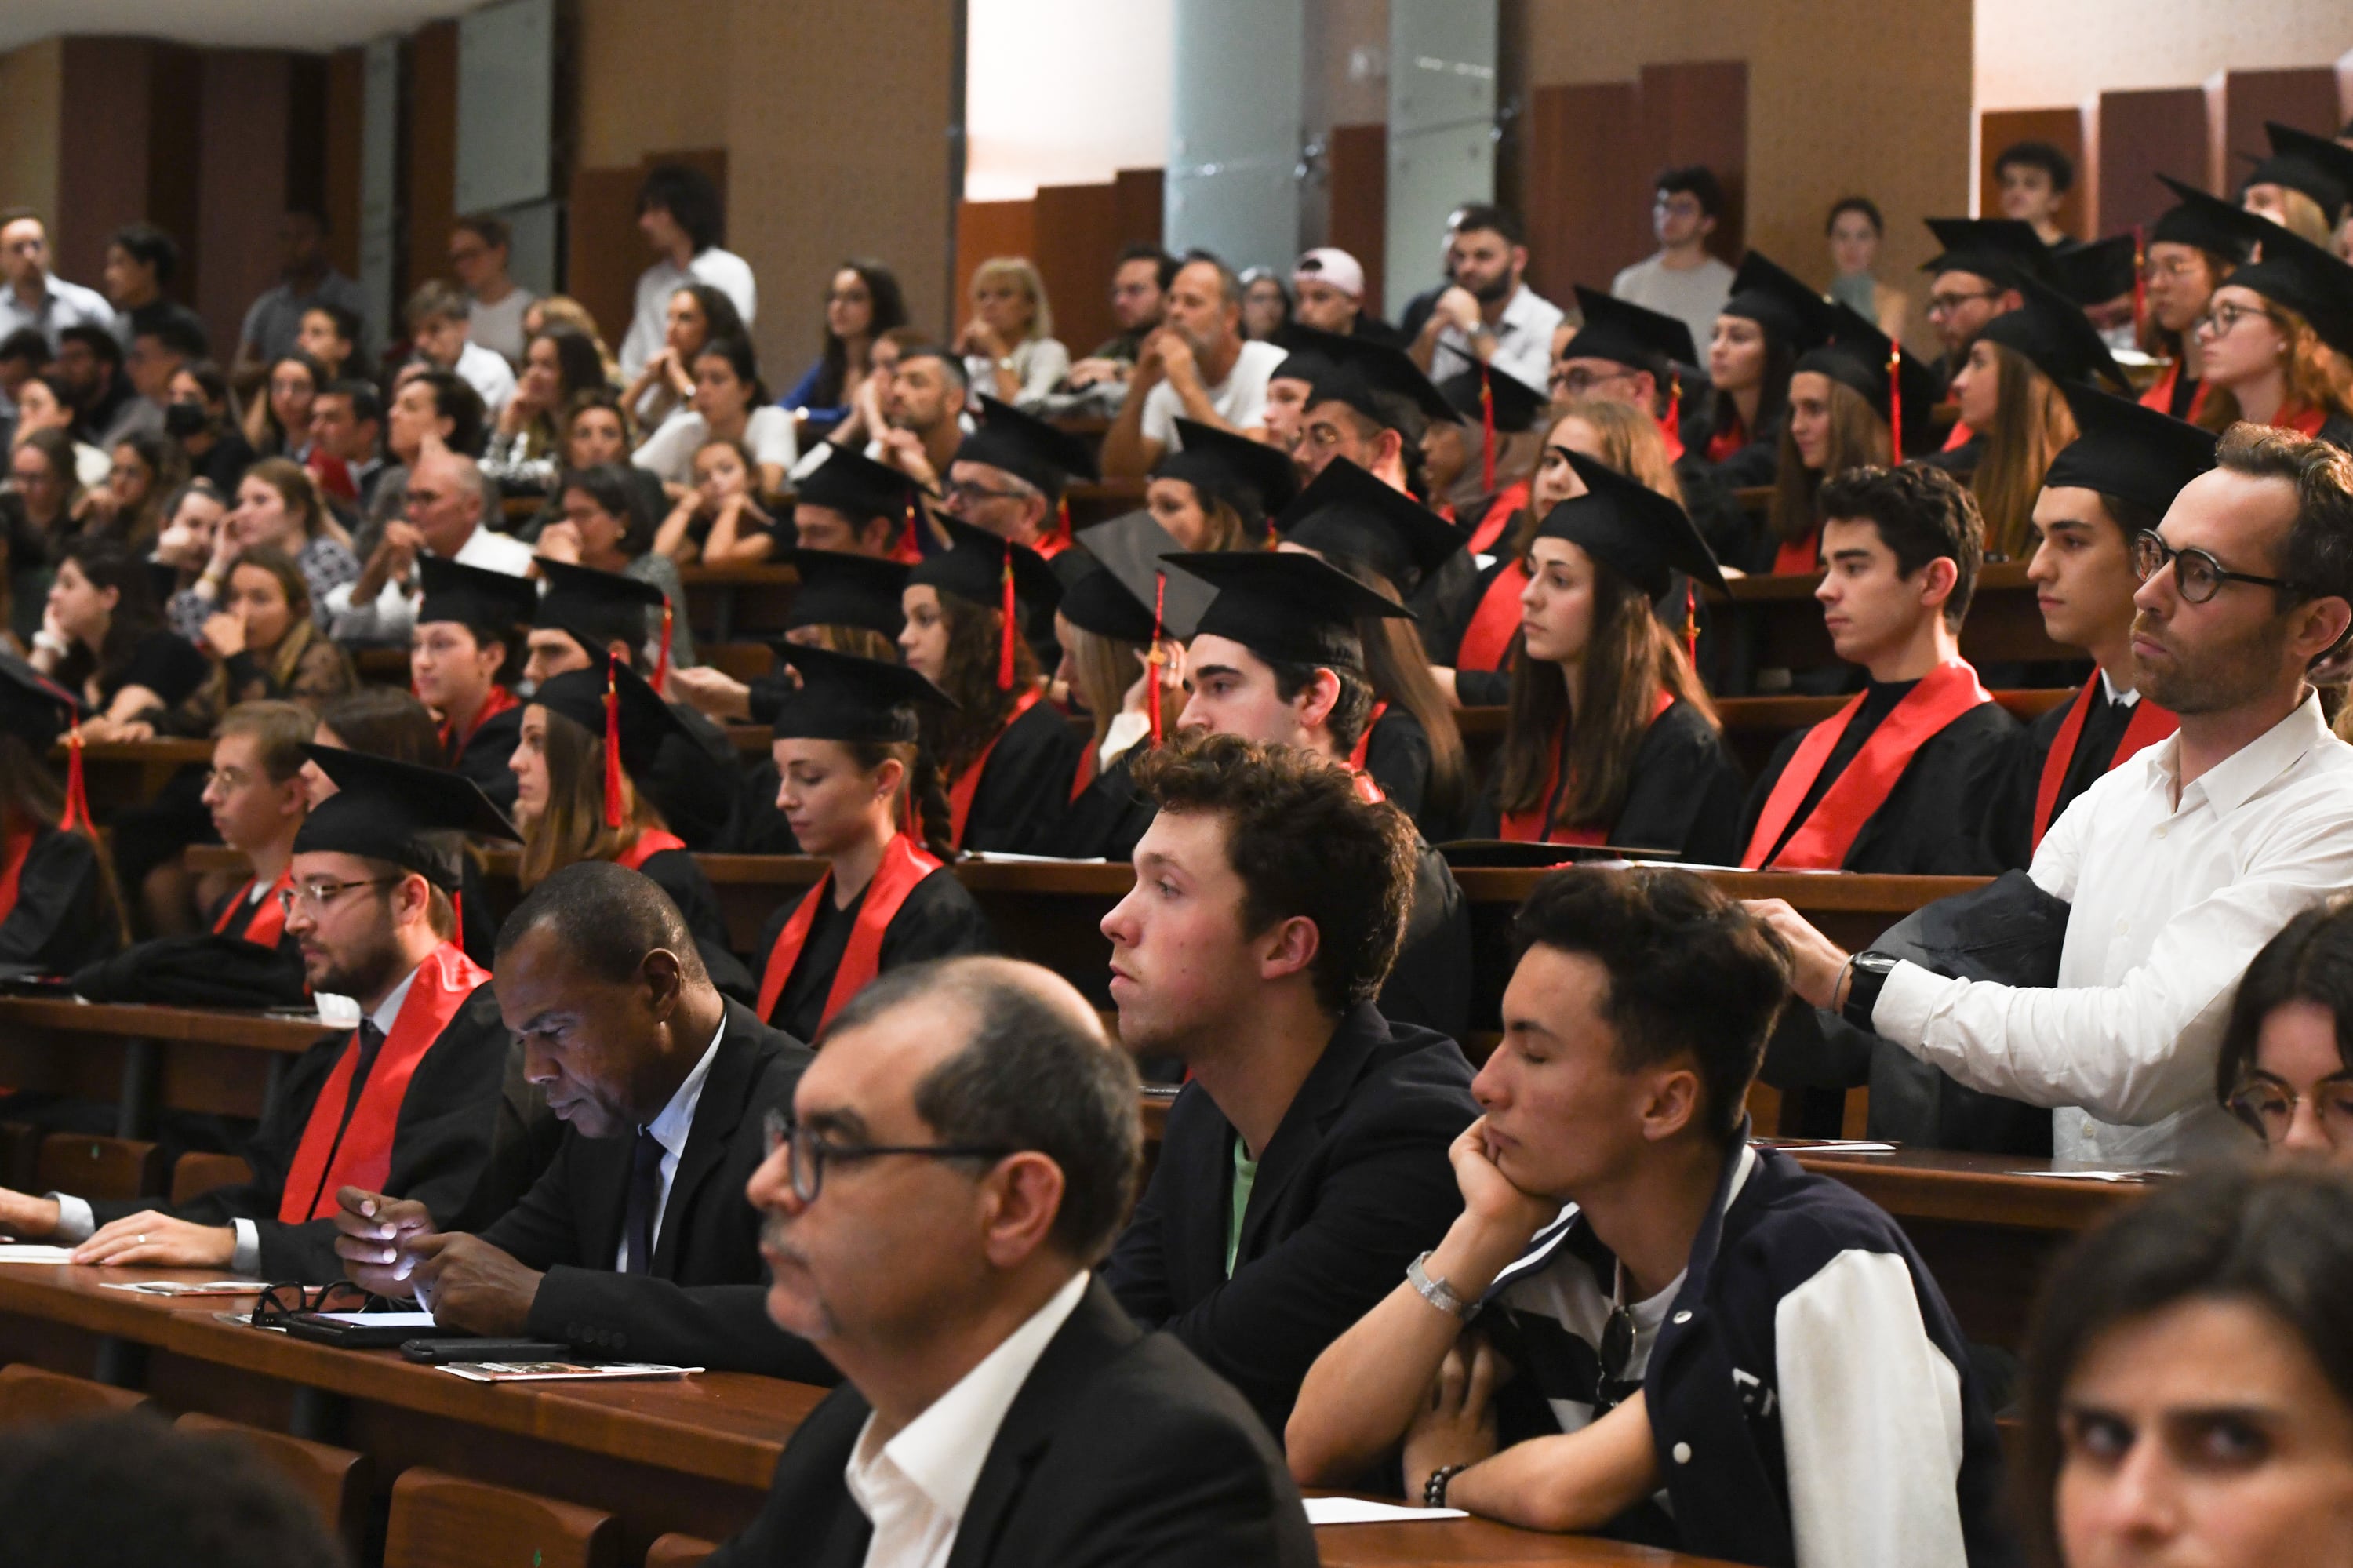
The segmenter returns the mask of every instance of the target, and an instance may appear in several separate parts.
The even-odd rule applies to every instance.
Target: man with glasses
[[[779,1327],[809,1339],[846,1381],[794,1431],[759,1519],[710,1560],[714,1568],[800,1561],[1008,1568],[1033,1564],[1234,1563],[1242,1568],[1307,1568],[1317,1560],[1310,1529],[1275,1445],[1239,1397],[1168,1334],[1143,1333],[1089,1271],[1107,1249],[1131,1199],[1139,1157],[1135,1074],[1075,989],[1035,965],[967,958],[900,969],[873,981],[834,1017],[747,1192],[765,1219],[761,1246],[773,1272],[768,1310]]]
[[[291,887],[293,847],[307,813],[301,773],[306,758],[302,748],[316,730],[316,717],[293,703],[269,701],[243,704],[230,709],[218,724],[202,800],[223,843],[247,858],[249,876],[216,906],[209,930],[274,948],[285,941],[285,908],[279,895]]]
[[[1472,1086],[1482,1114],[1451,1147],[1463,1208],[1441,1241],[1310,1370],[1285,1434],[1290,1466],[1303,1482],[1341,1486],[1400,1452],[1409,1496],[1543,1531],[1592,1531],[1704,1556],[1749,1563],[1959,1564],[2004,1561],[1998,1436],[1957,1325],[1925,1265],[1892,1218],[1848,1187],[1748,1144],[1744,1099],[1787,991],[1786,957],[1765,926],[1693,873],[1663,870],[1557,872],[1541,882],[1514,922],[1518,962],[1503,1001],[1504,1038]]]
[[[29,207],[0,207],[0,339],[27,327],[41,333],[53,349],[63,328],[77,324],[112,325],[114,310],[99,291],[58,279],[50,271],[51,251],[44,220]]]
[[[1921,267],[1931,278],[1926,312],[1946,353],[1936,367],[1940,380],[1948,381],[1965,364],[1977,335],[1994,316],[2020,308],[2024,302],[2019,281],[2021,276],[2046,277],[2048,261],[2043,244],[2029,223],[2007,219],[1926,218],[1941,251]],[[1964,444],[1972,433],[1957,423],[1948,448]]]
[[[514,831],[471,784],[450,774],[342,749],[307,746],[302,750],[339,788],[309,816],[297,838],[280,906],[311,991],[354,999],[362,1022],[353,1033],[322,1039],[293,1063],[245,1153],[252,1177],[163,1212],[131,1202],[90,1201],[55,1192],[37,1197],[0,1190],[0,1232],[75,1246],[75,1263],[140,1267],[197,1267],[316,1285],[343,1277],[334,1245],[338,1190],[353,1185],[413,1199],[432,1213],[461,1222],[470,1202],[501,1213],[514,1194],[486,1180],[501,1123],[508,1039],[486,971],[468,960],[454,940],[464,833],[514,839]]]
[[[1733,291],[1735,270],[1706,249],[1722,218],[1725,197],[1719,181],[1705,165],[1694,164],[1663,170],[1655,180],[1651,226],[1661,248],[1655,254],[1618,272],[1610,286],[1612,296],[1675,317],[1684,323],[1694,344],[1711,340],[1718,315]]]
[[[1951,978],[1872,951],[1848,956],[1778,900],[1762,907],[1794,951],[1797,991],[1973,1088],[2052,1109],[2057,1155],[2129,1165],[2177,1165],[2242,1139],[2212,1096],[2217,1046],[2234,988],[2257,948],[2297,913],[2353,882],[2353,748],[2331,735],[2311,678],[2353,630],[2353,457],[2308,437],[2241,423],[2223,436],[2214,469],[2182,486],[2158,528],[2138,536],[2132,655],[2142,695],[2179,715],[2179,730],[2095,781],[2042,838],[2029,872],[2038,887],[2071,906],[2054,988],[2023,988]]]
[[[1132,244],[1123,249],[1116,260],[1109,293],[1112,314],[1119,331],[1071,367],[1062,389],[1074,392],[1102,383],[1125,384],[1140,354],[1144,341],[1161,323],[1166,290],[1173,283],[1180,263],[1155,245]]]
[[[1099,476],[1094,457],[1087,443],[1052,425],[987,395],[976,395],[980,424],[958,444],[949,468],[944,509],[949,515],[1052,559],[1072,544],[1062,494],[1072,479],[1092,481]]]
[[[470,567],[523,578],[532,572],[534,559],[530,545],[484,526],[484,487],[479,464],[432,439],[423,442],[413,463],[404,471],[399,494],[402,517],[385,524],[357,579],[330,590],[326,601],[331,636],[343,644],[383,645],[406,642],[417,623],[421,588],[420,556],[432,556]],[[401,401],[432,396],[421,379],[404,387],[396,399],[395,429],[402,423]]]

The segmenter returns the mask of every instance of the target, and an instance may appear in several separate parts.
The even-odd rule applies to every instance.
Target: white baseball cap
[[[1345,251],[1335,248],[1324,247],[1309,250],[1300,257],[1294,267],[1294,283],[1312,277],[1329,283],[1352,298],[1362,298],[1365,286],[1363,270],[1357,260]]]

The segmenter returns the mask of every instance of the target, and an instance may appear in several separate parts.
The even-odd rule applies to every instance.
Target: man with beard
[[[2042,837],[2028,874],[2042,890],[2071,906],[2054,988],[2030,988],[1953,979],[1874,951],[1848,956],[1778,900],[1757,906],[1791,945],[1797,992],[1976,1089],[2052,1109],[2055,1154],[2111,1163],[2171,1166],[2244,1143],[2214,1096],[2217,1048],[2238,980],[2257,949],[2292,917],[2353,882],[2353,749],[2330,733],[2309,676],[2353,630],[2353,457],[2301,434],[2238,424],[2221,441],[2215,468],[2183,485],[2157,529],[2138,535],[2132,654],[2141,695],[2179,715],[2179,729],[2093,783]]]
[[[902,351],[883,398],[883,412],[889,427],[877,437],[867,455],[903,475],[922,492],[926,507],[935,513],[943,507],[946,475],[965,433],[964,418],[969,398],[963,361],[945,347],[929,344]]]
[[[1524,285],[1528,254],[1518,220],[1497,207],[1476,205],[1463,208],[1449,242],[1447,270],[1451,281],[1418,330],[1409,350],[1415,363],[1438,382],[1485,364],[1530,386],[1545,385],[1549,371],[1554,331],[1565,319],[1561,310]]]
[[[507,1033],[485,972],[456,947],[453,906],[467,832],[514,839],[513,830],[472,784],[456,775],[336,748],[307,746],[302,749],[338,786],[298,833],[282,905],[311,991],[355,998],[363,1022],[353,1033],[322,1039],[296,1061],[246,1152],[253,1178],[166,1210],[49,1193],[37,1197],[0,1190],[0,1229],[22,1238],[75,1245],[76,1264],[216,1269],[269,1279],[324,1283],[343,1277],[334,1248],[337,1191],[347,1185],[397,1194],[457,1222],[471,1205],[500,1213],[512,1194],[477,1191],[491,1156],[507,1057]]]
[[[1146,338],[1119,417],[1103,439],[1100,465],[1105,478],[1137,478],[1147,473],[1166,452],[1183,445],[1175,423],[1179,417],[1215,428],[1248,434],[1263,427],[1268,380],[1285,353],[1272,343],[1243,340],[1240,328],[1241,284],[1231,270],[1212,256],[1197,255],[1179,269],[1166,294],[1162,325]]]

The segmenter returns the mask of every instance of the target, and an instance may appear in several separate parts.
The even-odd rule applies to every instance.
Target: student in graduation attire
[[[1800,355],[1791,379],[1788,415],[1781,440],[1765,536],[1746,567],[1753,574],[1809,575],[1820,569],[1820,493],[1826,482],[1857,467],[1888,465],[1931,450],[1929,415],[1938,397],[1937,379],[1928,368],[1862,316],[1840,304],[1831,343]],[[1898,359],[1895,371],[1888,369],[1891,355]]]
[[[948,840],[958,851],[1055,854],[1055,836],[1083,742],[1044,695],[1039,657],[1022,630],[1025,616],[1050,620],[1061,587],[1052,569],[1039,554],[954,518],[946,525],[954,546],[912,568],[902,599],[905,625],[899,641],[908,666],[944,692],[956,705],[923,715],[924,743],[944,772],[951,812]]]
[[[1896,469],[1858,469],[1830,482],[1821,491],[1823,580],[1816,590],[1833,647],[1841,659],[1865,667],[1870,683],[1834,715],[1782,742],[1751,790],[1742,826],[1742,865],[1920,874],[1976,874],[1994,870],[1976,832],[1983,803],[1999,781],[2018,724],[1992,700],[1958,651],[1957,637],[1982,558],[1982,528],[1973,499],[1944,471],[1912,462]]]
[[[2239,203],[2247,211],[2259,214],[2310,243],[2326,249],[2335,244],[2349,196],[2353,197],[2353,152],[2327,139],[2269,120],[2264,127],[2273,153],[2257,163],[2242,184]]]
[[[797,546],[802,549],[901,558],[910,563],[921,556],[915,535],[920,509],[916,491],[904,473],[842,446],[826,443],[824,460],[796,476],[793,521]]]
[[[2003,218],[1932,217],[1924,219],[1940,250],[1920,268],[1931,279],[1927,316],[1945,350],[1936,370],[1939,383],[1948,382],[1965,360],[1970,344],[1988,322],[2021,303],[2020,281],[2026,276],[2046,277],[2050,253],[2030,222]],[[1957,423],[1946,441],[1948,450],[1963,446],[1976,432]]]
[[[922,709],[950,705],[947,697],[911,668],[807,647],[786,646],[784,656],[801,678],[775,719],[774,756],[781,780],[777,802],[803,852],[827,861],[826,874],[798,899],[780,906],[763,928],[757,950],[763,960],[756,1013],[797,1038],[814,1040],[836,1012],[879,973],[911,963],[994,950],[987,917],[946,865],[956,853],[944,834],[946,800],[936,767],[920,741]]]
[[[1152,806],[1134,789],[1131,767],[1176,727],[1184,705],[1183,647],[1208,597],[1196,578],[1163,568],[1161,559],[1178,551],[1177,542],[1145,514],[1094,524],[1084,533],[1082,548],[1093,561],[1071,581],[1056,611],[1058,637],[1063,650],[1061,678],[1092,719],[1092,731],[1073,783],[1071,807],[1057,836],[1058,853],[1069,858],[1126,862],[1152,820]]]
[[[351,1034],[324,1038],[294,1062],[245,1154],[254,1176],[164,1212],[136,1203],[0,1192],[0,1228],[24,1238],[74,1245],[79,1263],[145,1267],[197,1267],[319,1284],[343,1277],[333,1247],[337,1190],[350,1184],[415,1200],[444,1223],[461,1223],[468,1210],[499,1213],[515,1194],[483,1191],[509,1043],[487,975],[450,942],[461,833],[515,836],[480,791],[462,777],[315,747],[310,758],[339,784],[338,793],[311,812],[296,842],[286,916],[312,990],[356,998],[364,1022]]]
[[[1522,653],[1514,664],[1507,727],[1494,778],[1472,822],[1472,837],[1660,850],[1702,863],[1728,863],[1736,855],[1744,782],[1682,641],[1662,624],[1653,607],[1677,569],[1720,591],[1725,580],[1680,505],[1603,464],[1570,452],[1585,489],[1547,514],[1529,550],[1532,578],[1523,596]]]
[[[2353,266],[2290,232],[2267,225],[2259,260],[2239,268],[2217,289],[2200,333],[2212,421],[2247,421],[2297,431],[2353,451]]]
[[[1180,418],[1176,422],[1183,445],[1164,455],[1154,469],[1145,492],[1145,506],[1153,520],[1186,550],[1201,551],[1261,548],[1267,540],[1269,517],[1296,495],[1301,481],[1286,449]]]
[[[513,808],[517,783],[507,761],[516,748],[522,715],[520,703],[508,683],[519,674],[523,628],[531,623],[538,600],[538,584],[527,577],[470,567],[433,556],[418,556],[423,589],[411,635],[412,688],[439,719],[443,763],[472,781],[501,811]]]
[[[1170,556],[1166,564],[1208,582],[1216,594],[1200,616],[1187,652],[1187,702],[1179,725],[1308,751],[1349,773],[1365,800],[1383,800],[1378,784],[1347,761],[1366,729],[1373,702],[1359,628],[1366,619],[1408,614],[1397,602],[1310,554],[1276,553]],[[1469,1029],[1471,936],[1464,895],[1442,857],[1417,834],[1413,891],[1405,936],[1379,996],[1384,1014],[1461,1039]]]
[[[2146,246],[2144,349],[2169,362],[2157,382],[2139,397],[2143,404],[2179,419],[2206,426],[2207,387],[2199,328],[2215,291],[2248,256],[2248,241],[2240,226],[2229,218],[2227,207],[2201,191],[2159,175],[2179,200],[2152,225]]]
[[[1294,328],[1286,334],[1319,369],[1303,404],[1300,440],[1294,457],[1303,478],[1311,481],[1335,459],[1350,461],[1394,488],[1425,501],[1431,500],[1423,442],[1432,426],[1451,423],[1459,417],[1454,408],[1404,352],[1364,340]]]
[[[1464,548],[1473,558],[1493,553],[1513,521],[1527,506],[1534,471],[1541,456],[1542,427],[1551,418],[1548,394],[1486,366],[1451,376],[1438,388],[1460,417],[1460,422],[1430,427],[1438,440],[1469,440],[1475,430],[1478,481],[1472,481],[1468,465],[1455,489],[1458,499],[1438,510],[1464,533]]]
[[[947,474],[944,508],[949,515],[1052,559],[1071,546],[1071,534],[1064,493],[1072,479],[1092,481],[1100,477],[1093,451],[1086,442],[1050,423],[985,395],[976,397],[981,422],[960,442]]]
[[[72,695],[23,661],[0,652],[0,967],[20,966],[43,974],[66,975],[116,951],[126,938],[123,917],[105,852],[81,792],[79,752],[70,757],[62,789],[46,757],[79,714]]]
[[[271,948],[292,947],[285,932],[285,910],[277,895],[291,885],[292,847],[309,810],[301,775],[317,722],[301,705],[282,702],[255,702],[231,707],[216,728],[204,801],[223,843],[245,857],[249,874],[212,909],[206,927],[211,933]]]
[[[1716,318],[1706,361],[1712,388],[1692,437],[1692,445],[1723,485],[1734,490],[1772,483],[1782,424],[1786,419],[1789,385],[1798,356],[1829,341],[1835,317],[1828,302],[1758,251],[1750,250],[1734,278],[1732,292]]]
[[[2182,486],[2214,466],[2217,440],[2213,433],[2088,387],[2064,388],[2081,434],[2052,464],[2034,510],[2035,547],[2029,565],[2046,632],[2055,641],[2084,650],[2095,661],[2095,673],[2065,704],[2036,718],[2020,733],[2004,785],[1989,802],[1986,837],[2000,865],[2024,870],[2052,824],[2092,782],[2177,729],[2175,715],[2137,694],[2131,637],[2140,581],[2134,565],[2134,541],[2140,533],[2155,529]]]

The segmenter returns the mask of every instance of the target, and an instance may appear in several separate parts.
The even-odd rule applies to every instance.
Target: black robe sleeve
[[[467,741],[452,765],[455,771],[473,781],[502,812],[512,813],[520,787],[508,763],[519,742],[522,709],[520,705],[504,710],[482,722]]]
[[[1393,704],[1372,726],[1367,738],[1365,768],[1390,801],[1419,826],[1423,817],[1431,774],[1431,747],[1426,731],[1419,720],[1403,707]]]
[[[1628,793],[1609,835],[1609,842],[1622,847],[1671,850],[1688,862],[1707,864],[1736,863],[1746,842],[1735,842],[1742,822],[1744,785],[1740,769],[1719,733],[1693,707],[1679,701],[1648,727],[1637,754]]]
[[[23,965],[45,974],[68,975],[114,953],[121,945],[119,930],[109,915],[100,864],[92,843],[79,833],[48,828],[37,832],[20,872],[16,903],[0,924],[0,965]]]
[[[884,932],[878,968],[883,972],[910,964],[954,957],[991,954],[997,950],[993,930],[980,905],[945,866],[919,881]]]
[[[1461,636],[1475,609],[1485,575],[1466,550],[1458,550],[1444,560],[1405,599],[1423,630],[1425,648],[1431,663],[1451,666],[1458,653]]]
[[[1981,835],[1988,863],[2000,869],[2025,869],[2031,861],[2033,818],[2042,769],[2072,705],[2062,704],[2018,728],[2010,737],[2003,768],[1987,799]]]
[[[961,848],[968,852],[993,852],[1050,855],[1059,853],[1058,832],[1070,798],[1070,788],[1085,740],[1052,704],[1040,699],[1013,721],[1001,735],[986,761],[975,790]]]
[[[1719,560],[1739,561],[1754,552],[1758,524],[1737,504],[1727,483],[1715,468],[1694,453],[1688,452],[1673,467],[1683,491],[1685,506],[1693,523]]]
[[[1131,859],[1135,845],[1155,816],[1155,808],[1134,789],[1130,761],[1149,740],[1140,741],[1099,772],[1069,808],[1057,838],[1056,853],[1069,858],[1124,862]]]
[[[670,704],[670,710],[689,732],[688,736],[670,736],[663,740],[644,787],[670,829],[684,841],[690,851],[711,852],[721,848],[735,809],[743,766],[732,742],[718,726],[685,705]]]
[[[1469,1032],[1472,1003],[1472,935],[1467,901],[1452,873],[1437,851],[1419,838],[1412,906],[1397,959],[1378,996],[1379,1012],[1393,1022],[1420,1025],[1461,1041]]]
[[[733,952],[719,899],[707,875],[690,852],[682,850],[664,850],[649,856],[638,869],[665,892],[678,906],[715,984],[726,996],[747,1001],[756,995],[756,980]]]

